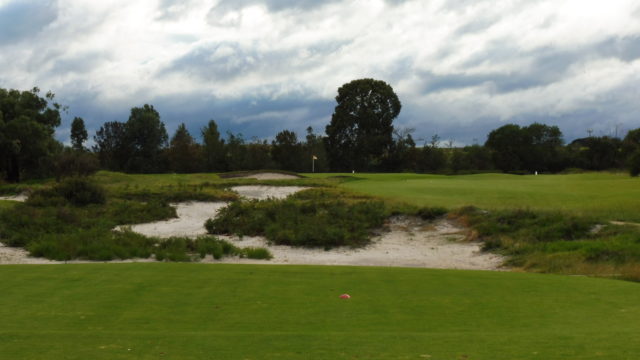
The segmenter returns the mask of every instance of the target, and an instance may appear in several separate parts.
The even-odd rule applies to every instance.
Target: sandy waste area
[[[465,229],[448,219],[441,219],[431,222],[426,222],[417,218],[401,216],[389,219],[385,227],[373,238],[371,244],[363,248],[335,248],[330,250],[299,248],[269,244],[265,238],[254,237],[218,236],[240,247],[266,247],[275,257],[270,260],[256,260],[233,257],[215,260],[208,255],[202,262],[208,263],[281,264],[345,265],[364,266],[392,266],[459,269],[498,270],[503,261],[501,256],[480,252],[480,243],[464,242]],[[150,223],[127,226],[131,230],[145,235],[166,238],[174,236],[184,236],[195,237],[206,234],[204,223],[227,204],[223,202],[184,202],[172,204],[176,209],[178,218]],[[239,186],[231,188],[244,198],[251,199],[283,198],[305,188],[289,186]],[[24,249],[6,247],[0,243],[0,264],[52,264],[60,262],[30,257]],[[149,262],[153,259],[133,259],[119,262]],[[71,261],[67,263],[79,263],[88,261]]]

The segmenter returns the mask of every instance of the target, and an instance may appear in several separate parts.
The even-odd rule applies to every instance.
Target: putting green
[[[0,359],[430,359],[635,359],[640,350],[640,284],[591,278],[514,273],[388,268],[222,265],[154,263],[148,264],[107,264],[0,267]],[[338,297],[347,292],[353,297],[347,301]]]

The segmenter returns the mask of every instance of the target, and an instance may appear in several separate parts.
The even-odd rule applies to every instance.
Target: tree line
[[[624,138],[605,136],[588,136],[565,145],[562,132],[557,126],[535,123],[525,126],[507,124],[490,132],[485,143],[455,148],[452,143],[444,144],[437,134],[418,145],[412,136],[412,130],[395,128],[393,122],[401,112],[401,102],[391,87],[383,81],[371,79],[358,79],[339,87],[334,112],[324,134],[318,134],[309,126],[301,139],[294,131],[285,129],[277,133],[272,141],[244,138],[242,134],[229,132],[222,136],[215,121],[211,120],[199,131],[199,142],[182,122],[170,137],[157,109],[148,104],[132,108],[126,121],[106,122],[95,132],[91,149],[85,147],[88,137],[83,118],[75,117],[71,125],[70,146],[64,146],[54,138],[55,129],[60,125],[62,106],[55,102],[52,92],[42,96],[37,88],[27,91],[0,89],[0,173],[7,182],[18,182],[23,179],[50,176],[58,177],[89,174],[99,169],[136,173],[164,173],[219,172],[268,169],[310,173],[312,168],[318,172],[405,172],[458,174],[497,171],[513,173],[554,173],[573,168],[588,170],[627,169],[634,177],[640,173],[640,129],[631,130]]]

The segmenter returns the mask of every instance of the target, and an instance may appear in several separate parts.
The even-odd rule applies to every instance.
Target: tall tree
[[[135,172],[149,173],[162,171],[162,150],[167,146],[168,136],[164,123],[161,122],[159,114],[152,105],[145,104],[143,107],[135,107],[131,109],[131,114],[125,126],[127,142],[130,147],[131,153],[126,165],[126,171]]]
[[[312,170],[316,172],[325,172],[329,170],[327,155],[324,138],[320,135],[315,134],[313,129],[310,125],[306,130],[307,134],[305,138],[306,141],[304,145],[306,152],[302,163],[304,164],[303,171],[308,171]]]
[[[631,176],[638,176],[640,173],[640,128],[637,128],[628,132],[623,141],[622,146],[623,155],[626,160],[626,165],[630,172]]]
[[[83,119],[79,117],[75,117],[72,122],[71,129],[71,141],[73,149],[79,151],[84,150],[84,143],[88,138],[88,134]]]
[[[247,156],[247,146],[245,146],[245,141],[242,133],[234,134],[228,131],[227,134],[227,139],[225,145],[225,160],[229,167],[229,170],[234,171],[243,170],[247,169],[245,165]]]
[[[383,81],[371,79],[358,79],[345,84],[338,89],[337,102],[330,124],[326,127],[327,139],[327,151],[333,168],[337,170],[348,170],[352,169],[362,171],[378,169],[389,153],[393,144],[393,120],[399,115],[401,108],[401,103],[391,86]]]
[[[522,128],[523,138],[526,141],[521,150],[524,168],[530,172],[541,171],[551,171],[553,172],[560,171],[564,165],[560,150],[564,143],[562,133],[558,127],[539,123],[534,123],[530,125]]]
[[[421,151],[418,155],[418,170],[424,172],[436,172],[445,168],[446,164],[446,157],[443,149],[439,147],[440,143],[440,136],[436,134],[431,137],[429,144],[425,143]]]
[[[304,162],[304,156],[302,144],[298,142],[297,136],[294,131],[284,130],[276,135],[275,139],[272,143],[272,155],[273,159],[281,169],[291,171],[301,171],[306,164]]]
[[[62,147],[54,138],[55,128],[60,125],[60,105],[53,102],[54,96],[50,91],[43,98],[39,94],[39,89],[35,88],[30,91],[24,91],[0,89],[0,172],[4,172],[6,180],[10,182],[19,182],[23,174],[34,174],[39,172],[49,163],[45,160]]]
[[[196,143],[194,139],[188,131],[184,123],[180,124],[170,142],[168,153],[169,165],[171,170],[178,173],[187,173],[196,172],[201,169],[202,162],[200,145]]]
[[[227,171],[228,167],[226,162],[225,149],[225,141],[220,136],[216,122],[214,120],[210,120],[208,124],[201,131],[203,139],[203,149],[205,160],[205,170],[219,172]]]
[[[559,171],[564,164],[559,154],[563,143],[562,134],[558,127],[537,123],[524,127],[513,124],[508,124],[494,130],[489,134],[485,146],[492,150],[495,166],[504,171]]]
[[[92,149],[98,156],[101,166],[106,169],[114,171],[123,171],[130,154],[130,147],[127,141],[126,132],[126,125],[122,122],[105,122],[96,133],[94,137],[95,144]]]
[[[523,170],[524,166],[521,155],[522,147],[526,143],[520,126],[515,124],[508,124],[490,132],[486,141],[485,146],[492,150],[493,161],[497,168],[505,172],[512,171]]]

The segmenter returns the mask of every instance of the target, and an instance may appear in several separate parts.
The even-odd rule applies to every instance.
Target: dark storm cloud
[[[179,73],[192,77],[207,80],[228,81],[238,77],[245,76],[250,73],[254,72],[265,66],[264,61],[266,57],[278,57],[275,54],[267,55],[259,53],[253,49],[244,49],[235,43],[224,42],[205,46],[197,48],[186,54],[172,61],[170,65],[161,71],[160,75]]]
[[[295,70],[299,71],[319,65],[326,60],[326,57],[339,50],[348,43],[339,41],[329,43],[322,42],[295,49],[279,50],[267,50],[261,51],[256,48],[243,47],[237,43],[225,42],[209,44],[198,47],[184,55],[177,58],[159,72],[159,76],[171,74],[180,74],[199,79],[220,81],[224,82],[253,73],[290,73]],[[297,61],[304,49],[304,61]]]
[[[0,7],[0,22],[1,26],[0,37],[0,46],[19,42],[35,35],[42,31],[48,25],[55,21],[58,15],[58,8],[57,1],[19,0],[14,0],[5,5]]]

